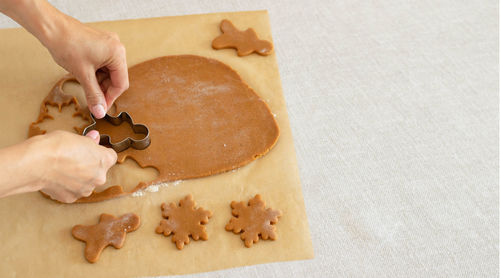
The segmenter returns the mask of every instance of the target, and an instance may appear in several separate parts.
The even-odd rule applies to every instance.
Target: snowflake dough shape
[[[274,241],[277,237],[275,232],[276,228],[273,224],[278,223],[278,218],[282,216],[281,210],[274,210],[270,208],[265,209],[265,203],[258,193],[255,197],[249,200],[248,205],[243,202],[237,202],[233,201],[231,204],[232,212],[233,216],[225,227],[226,231],[233,231],[233,233],[237,234],[241,233],[241,238],[244,242],[246,247],[251,247],[253,243],[257,243],[259,240],[259,236],[264,240],[270,239]]]
[[[201,208],[195,208],[196,204],[193,200],[192,194],[179,201],[179,207],[175,203],[171,203],[167,206],[164,202],[161,206],[162,216],[167,219],[162,219],[159,225],[156,229],[156,233],[165,235],[166,236],[173,234],[172,240],[176,245],[177,249],[182,250],[185,244],[190,243],[189,236],[196,240],[200,239],[205,240],[209,239],[204,224],[208,223],[209,219],[212,215],[212,212]]]
[[[222,34],[214,39],[212,43],[212,47],[217,50],[227,48],[233,48],[237,50],[238,56],[246,56],[252,54],[254,52],[264,56],[271,54],[273,46],[269,41],[259,39],[254,29],[250,28],[244,31],[238,30],[230,21],[225,19],[221,22],[220,27]]]
[[[86,226],[82,225],[77,225],[73,227],[72,232],[73,237],[86,243],[85,251],[84,253],[85,257],[90,263],[94,263],[98,260],[103,249],[110,245],[118,249],[122,247],[125,241],[126,233],[134,231],[138,229],[140,225],[140,217],[133,213],[129,213],[118,217],[108,214],[102,213],[98,224]]]

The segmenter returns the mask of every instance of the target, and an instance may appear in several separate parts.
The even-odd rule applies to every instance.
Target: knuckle
[[[92,91],[85,91],[86,98],[90,105],[96,104],[101,102],[104,100],[104,96],[101,93]]]
[[[67,195],[69,196],[65,196],[60,199],[61,202],[66,203],[71,203],[75,202],[78,198],[75,196],[71,196]]]
[[[88,72],[88,67],[85,65],[81,64],[73,69],[72,73],[77,79],[77,80],[80,84],[84,84],[88,82],[90,79],[87,72]]]
[[[121,52],[124,59],[125,59],[126,55],[126,49],[124,45],[122,44],[121,43],[120,50]]]
[[[88,186],[88,187],[84,189],[81,193],[81,194],[83,197],[87,197],[92,194],[93,190],[93,186]]]
[[[118,58],[117,60],[121,63],[123,63],[125,59],[126,55],[126,50],[124,45],[119,41],[114,41],[111,46],[111,50],[114,55]]]
[[[122,47],[124,51],[124,49],[123,45],[120,41],[119,36],[115,33],[110,33],[108,36],[108,41],[110,45],[113,49],[115,51],[119,51],[123,50],[121,49]]]
[[[101,174],[96,177],[95,176],[94,183],[97,185],[103,185],[106,181],[106,176],[105,174]]]
[[[124,57],[125,56],[126,50],[125,46],[120,42],[118,40],[118,42],[115,47],[116,47],[116,49],[121,55],[122,53]]]
[[[88,191],[81,194],[83,195],[80,197],[86,197],[90,196],[93,192],[92,191]]]
[[[107,168],[109,168],[116,163],[117,159],[117,154],[114,150],[109,148],[105,148],[105,153],[100,164]]]
[[[115,164],[117,160],[117,154],[114,150],[110,150],[111,159],[110,162],[111,166]]]
[[[99,95],[94,92],[88,92],[86,93],[87,101],[94,103],[99,101],[100,97]]]
[[[113,32],[108,32],[109,39],[110,38],[113,40],[118,40],[119,42],[119,37],[117,33]]]

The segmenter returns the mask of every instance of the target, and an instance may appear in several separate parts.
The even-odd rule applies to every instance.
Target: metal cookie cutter
[[[111,116],[107,114],[105,116],[102,120],[105,120],[113,125],[117,126],[124,122],[124,121],[129,123],[133,131],[136,133],[145,135],[145,137],[141,139],[135,139],[128,137],[119,142],[115,143],[111,142],[111,137],[107,134],[100,134],[100,140],[99,144],[109,146],[117,152],[123,151],[131,147],[135,149],[141,150],[146,148],[150,145],[149,130],[146,125],[140,124],[135,124],[132,119],[130,115],[126,112],[121,112],[116,116]],[[91,113],[92,123],[83,130],[83,135],[85,135],[92,130],[96,130],[97,121]]]

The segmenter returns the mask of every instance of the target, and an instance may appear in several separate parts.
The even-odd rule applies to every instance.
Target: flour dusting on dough
[[[146,189],[139,190],[133,193],[132,194],[133,197],[137,197],[144,196],[145,194],[145,192],[157,192],[163,187],[176,186],[183,182],[181,181],[183,180],[178,180],[170,183],[162,182],[153,184],[145,188]]]
[[[134,197],[139,197],[144,195],[144,192],[141,190],[134,192],[131,194],[133,198]]]

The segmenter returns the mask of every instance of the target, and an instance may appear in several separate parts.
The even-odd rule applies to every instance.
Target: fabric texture
[[[59,0],[50,2],[64,12],[85,22],[229,11],[267,9],[270,14],[274,42],[298,157],[303,190],[315,253],[314,260],[261,265],[199,274],[192,277],[437,277],[498,277],[499,220],[498,77],[498,1],[454,1],[450,0],[430,1],[298,1],[194,1],[135,0],[107,1],[98,0],[80,1]],[[0,28],[18,27],[13,21],[0,14]]]

